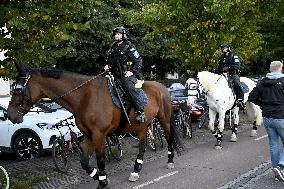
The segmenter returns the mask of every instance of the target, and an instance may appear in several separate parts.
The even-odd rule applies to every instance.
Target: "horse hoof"
[[[174,169],[174,163],[168,163],[167,165],[167,169]]]
[[[139,178],[139,173],[132,172],[132,173],[130,174],[129,181],[134,182],[138,180]]]
[[[108,178],[107,179],[104,183],[100,183],[97,188],[98,189],[109,189],[108,184],[110,181]]]
[[[237,137],[235,136],[231,136],[230,141],[231,142],[237,142]]]
[[[252,137],[256,137],[257,135],[257,131],[256,130],[252,130],[250,136]]]
[[[109,189],[109,187],[107,186],[103,187],[105,186],[97,185],[99,186],[95,189]]]
[[[216,145],[215,148],[217,150],[221,150],[223,147],[219,145]]]
[[[221,150],[223,148],[220,146],[215,146],[216,151],[217,150]]]

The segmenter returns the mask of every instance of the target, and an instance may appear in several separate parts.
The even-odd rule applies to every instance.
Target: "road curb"
[[[227,183],[221,187],[217,188],[220,189],[243,189],[247,186],[252,182],[254,182],[262,176],[268,174],[269,171],[270,173],[271,165],[271,161],[268,161],[258,166],[244,174],[238,177],[232,181],[228,183]]]

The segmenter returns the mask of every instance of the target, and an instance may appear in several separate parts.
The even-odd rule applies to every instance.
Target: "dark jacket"
[[[234,52],[229,52],[228,56],[224,55],[221,56],[219,60],[219,66],[217,72],[219,74],[223,73],[224,71],[224,67],[228,67],[229,68],[228,70],[229,74],[238,74],[239,72],[240,66],[240,62],[238,56],[233,53]]]
[[[262,109],[262,113],[263,117],[278,119],[284,119],[284,77],[281,77],[277,79],[273,79],[267,77],[263,78],[252,91],[249,95],[248,100],[261,107]]]
[[[110,70],[114,77],[119,78],[123,78],[125,74],[126,71],[131,71],[137,79],[142,79],[142,74],[141,70],[142,66],[142,60],[136,48],[130,41],[126,40],[119,44],[116,42],[112,45],[109,51],[109,61],[111,68]]]

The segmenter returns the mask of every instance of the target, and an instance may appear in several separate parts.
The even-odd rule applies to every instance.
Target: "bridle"
[[[31,99],[30,91],[27,84],[31,77],[31,75],[29,72],[23,77],[19,77],[20,81],[22,79],[24,80],[23,84],[19,84],[18,82],[14,82],[11,86],[11,92],[12,94],[21,95],[22,98],[19,103],[18,101],[17,103],[11,101],[9,102],[9,106],[15,107],[20,106],[19,110],[17,111],[19,115],[20,114],[23,115],[29,111],[29,110],[33,105],[33,103]],[[22,105],[26,103],[27,104],[29,108],[23,110],[23,109]]]
[[[206,91],[205,92],[204,88],[200,82],[198,77],[196,78],[195,78],[199,87],[200,85],[203,89],[202,91],[206,96],[208,94],[210,90],[209,89]],[[220,75],[220,76],[216,81],[214,84],[214,85],[218,83],[218,82],[222,77],[223,76],[228,82],[228,79],[224,73],[223,73],[221,74]],[[201,92],[199,89],[199,88],[198,86],[197,90],[200,96]]]

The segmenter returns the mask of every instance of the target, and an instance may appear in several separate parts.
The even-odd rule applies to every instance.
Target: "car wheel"
[[[38,137],[33,134],[26,133],[21,135],[15,140],[14,149],[19,160],[27,160],[40,157],[40,156],[42,152],[42,145],[40,139],[38,139]]]

